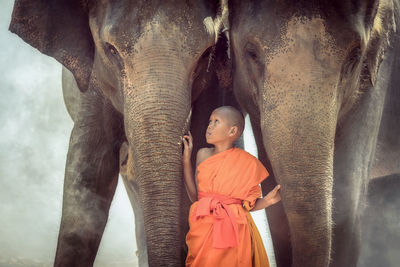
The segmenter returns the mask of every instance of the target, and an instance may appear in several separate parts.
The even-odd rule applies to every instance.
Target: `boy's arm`
[[[195,175],[193,178],[193,172],[191,163],[190,158],[185,158],[184,156],[183,163],[185,184],[186,186],[186,190],[191,201],[191,202],[195,202],[197,199],[197,180],[195,180],[197,176],[197,167],[202,160],[203,162],[205,154],[204,156],[204,149],[200,149],[197,153],[196,160],[196,166]]]
[[[191,158],[191,155],[193,146],[193,142],[192,137],[190,132],[189,131],[189,135],[185,135],[183,138],[184,149],[183,160],[183,166],[185,185],[188,196],[191,201],[191,202],[195,202],[197,199],[197,188],[195,179],[193,176],[193,171],[190,158]],[[197,167],[202,160],[204,160],[205,152],[204,154],[205,149],[199,149],[197,153],[196,160],[196,169],[195,176],[197,176]]]
[[[264,209],[280,201],[281,199],[280,192],[279,194],[280,185],[277,185],[274,189],[267,194],[264,198],[258,198],[255,203],[254,207],[250,210],[252,211],[256,211],[259,210]]]
[[[190,159],[188,160],[184,158],[183,161],[184,178],[185,182],[186,190],[189,198],[191,202],[193,202],[197,200],[197,191],[196,186],[193,175],[193,172]]]

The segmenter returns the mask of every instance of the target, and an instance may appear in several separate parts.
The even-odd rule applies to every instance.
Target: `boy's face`
[[[230,137],[230,131],[232,127],[229,123],[225,115],[224,117],[223,111],[218,110],[214,110],[211,115],[209,120],[209,124],[206,131],[206,139],[207,143],[212,144],[214,144],[218,142],[225,141]]]

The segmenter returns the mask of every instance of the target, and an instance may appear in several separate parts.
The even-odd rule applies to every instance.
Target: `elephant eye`
[[[257,60],[257,54],[253,51],[248,51],[247,53],[250,58],[254,60]]]
[[[108,43],[105,44],[107,44],[107,48],[109,52],[113,55],[117,55],[118,54],[117,50],[112,44]]]
[[[246,53],[247,57],[257,62],[258,60],[257,50],[255,46],[256,45],[250,44],[252,43],[247,43],[245,47],[246,51]]]
[[[354,61],[359,61],[361,56],[361,49],[358,45],[358,47],[354,48],[352,52],[350,54],[350,59]]]
[[[128,160],[128,154],[127,154],[124,159],[122,163],[120,164],[122,165],[126,165]]]
[[[255,44],[249,42],[245,45],[244,49],[243,54],[244,52],[245,59],[248,63],[249,69],[250,72],[257,76],[262,74],[264,69],[264,62],[262,54]]]
[[[359,62],[361,57],[361,49],[359,45],[355,46],[348,55],[346,59],[344,64],[343,69],[345,73],[352,73]]]
[[[119,53],[117,49],[111,44],[107,42],[106,41],[104,51],[105,49],[105,53],[110,61],[120,70],[122,70],[124,69],[123,62],[122,58],[121,58]]]

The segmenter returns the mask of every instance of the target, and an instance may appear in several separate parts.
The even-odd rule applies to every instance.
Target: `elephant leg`
[[[119,153],[122,118],[103,97],[99,92],[93,89],[81,95],[78,113],[79,117],[75,121],[71,134],[65,173],[62,215],[54,266],[92,266],[96,255],[107,220],[110,206],[116,187],[118,179],[119,165],[118,159]]]
[[[132,157],[129,153],[127,142],[124,142],[121,147],[120,152],[120,173],[133,209],[135,220],[135,230],[137,249],[137,254],[139,262],[139,267],[144,267],[148,266],[148,259],[146,239],[144,223],[143,211],[140,202],[139,191],[139,187],[137,183],[136,178],[134,175],[134,171],[132,161]]]
[[[370,171],[374,155],[384,103],[385,97],[387,90],[390,71],[392,67],[392,58],[389,54],[379,67],[377,82],[374,87],[364,93],[358,103],[354,108],[346,117],[339,121],[339,125],[336,132],[335,143],[334,165],[333,206],[333,250],[331,266],[356,266],[358,259],[361,243],[360,239],[361,229],[360,218],[364,209],[364,204],[366,197]]]
[[[363,267],[368,267],[383,266],[392,267],[397,266],[400,261],[400,256],[398,252],[400,248],[400,197],[398,193],[400,186],[400,173],[386,176],[373,179],[369,182],[367,198],[366,209],[362,216],[362,221],[361,251],[358,266]]]
[[[136,182],[123,175],[122,174],[123,181],[126,189],[134,212],[135,220],[135,230],[137,249],[137,254],[139,261],[139,266],[148,266],[147,248],[145,232],[144,227],[144,219],[142,209],[140,205],[139,196],[139,190],[138,186]]]
[[[287,216],[286,216],[282,202],[279,202],[265,210],[266,212],[274,249],[275,259],[277,266],[282,267],[290,267],[292,262],[292,252],[290,242],[290,237],[289,235],[290,231]],[[259,123],[259,115],[255,114],[250,114],[250,118],[253,129],[253,132],[257,147],[259,160],[264,164],[269,171],[269,177],[261,184],[264,197],[269,192],[277,185],[271,164],[265,151],[262,139],[262,132]]]

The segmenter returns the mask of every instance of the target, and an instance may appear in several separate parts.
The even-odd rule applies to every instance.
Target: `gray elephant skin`
[[[65,173],[62,216],[54,266],[92,266],[101,240],[120,171],[136,214],[140,212],[145,230],[139,238],[147,240],[139,250],[139,260],[142,265],[148,260],[149,266],[183,266],[186,253],[184,238],[187,231],[188,200],[183,186],[181,160],[182,150],[181,136],[188,131],[192,109],[191,129],[196,140],[202,140],[211,110],[216,106],[233,103],[232,93],[220,94],[222,88],[230,88],[229,71],[224,71],[226,52],[226,46],[216,47],[219,34],[225,23],[226,11],[218,2],[202,1],[89,1],[80,0],[38,1],[16,0],[9,29],[41,52],[56,59],[65,66],[63,73],[63,90],[66,106],[74,122],[71,134]],[[199,146],[204,146],[204,141],[196,141],[194,154]]]
[[[394,174],[373,179],[369,184],[368,189],[366,208],[362,216],[362,232],[360,257],[358,266],[363,267],[371,267],[380,266],[395,267],[399,265],[400,259],[400,241],[400,197],[399,193],[400,185],[400,174]]]
[[[281,184],[282,201],[267,211],[278,266],[318,267],[325,266],[356,266],[359,257],[361,233],[360,221],[365,202],[370,173],[380,176],[399,173],[400,143],[398,137],[400,132],[399,113],[399,84],[392,82],[392,76],[398,76],[398,57],[400,50],[398,42],[399,14],[399,2],[395,1],[229,1],[230,31],[230,41],[233,65],[233,88],[239,103],[249,113],[255,134],[259,157],[272,175],[263,186],[263,193],[270,191],[276,183]],[[385,112],[388,104],[392,112]]]

